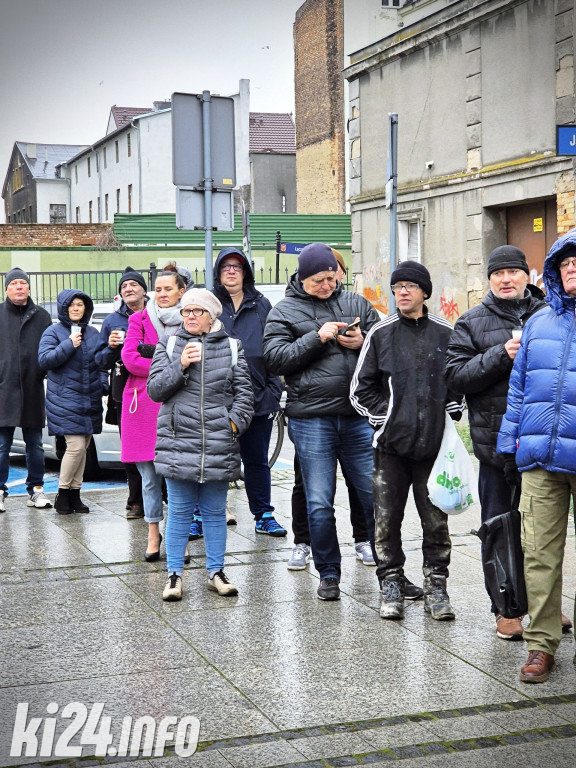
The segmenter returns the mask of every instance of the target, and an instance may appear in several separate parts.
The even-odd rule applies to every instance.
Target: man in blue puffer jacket
[[[547,293],[548,306],[534,315],[526,325],[510,379],[507,410],[501,425],[497,446],[507,463],[515,461],[522,476],[521,510],[525,576],[531,624],[524,632],[529,652],[527,663],[521,668],[520,681],[540,683],[548,678],[561,637],[562,568],[571,493],[576,499],[576,228],[560,238],[552,247],[545,261],[543,279]]]

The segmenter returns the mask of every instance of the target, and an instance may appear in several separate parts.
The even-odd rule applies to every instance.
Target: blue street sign
[[[306,244],[287,243],[280,243],[280,253],[294,254],[298,255],[302,250]]]
[[[572,156],[576,155],[576,125],[557,125],[557,155],[565,155]]]

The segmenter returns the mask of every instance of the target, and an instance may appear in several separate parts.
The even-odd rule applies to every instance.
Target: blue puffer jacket
[[[57,301],[59,322],[45,330],[40,341],[38,356],[40,366],[47,371],[46,407],[48,428],[51,435],[96,434],[102,432],[102,398],[107,390],[107,373],[96,366],[95,351],[99,336],[98,331],[88,324],[93,311],[93,300],[82,291],[67,289],[59,293]],[[78,323],[82,328],[82,343],[75,349],[70,338],[72,323],[68,315],[68,307],[75,297],[85,302],[86,309],[82,320]]]
[[[510,379],[507,410],[502,422],[497,445],[499,453],[516,453],[516,461],[520,472],[538,467],[554,472],[576,473],[576,298],[566,296],[557,264],[568,256],[576,256],[576,228],[558,240],[552,247],[545,261],[543,278],[547,293],[548,306],[537,313],[526,324],[522,337],[521,348],[516,358]]]

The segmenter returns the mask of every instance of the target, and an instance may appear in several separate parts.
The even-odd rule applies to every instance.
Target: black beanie
[[[23,270],[21,268],[15,267],[5,274],[5,288],[7,288],[10,282],[14,280],[21,279],[25,280],[30,285],[30,280],[28,274]]]
[[[322,243],[312,243],[304,247],[300,253],[298,259],[298,277],[301,281],[311,276],[321,272],[328,271],[336,272],[338,267],[337,261],[331,248]]]
[[[148,291],[148,287],[144,278],[142,274],[136,271],[131,267],[127,266],[124,270],[120,279],[119,284],[118,291],[120,292],[123,283],[130,280],[137,282],[146,291]]]
[[[489,256],[487,272],[488,279],[494,271],[504,269],[518,269],[522,270],[529,275],[529,269],[524,252],[515,246],[507,245],[503,245],[493,250]]]
[[[417,262],[408,260],[401,263],[394,271],[391,277],[390,284],[393,285],[399,281],[405,281],[417,283],[425,293],[427,298],[430,298],[432,291],[432,284],[429,271],[421,264]]]

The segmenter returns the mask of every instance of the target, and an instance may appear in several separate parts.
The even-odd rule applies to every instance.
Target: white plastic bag
[[[431,502],[447,514],[459,514],[478,501],[478,481],[470,457],[462,441],[450,416],[446,412],[445,417],[445,428],[440,449],[430,474],[427,486]]]

